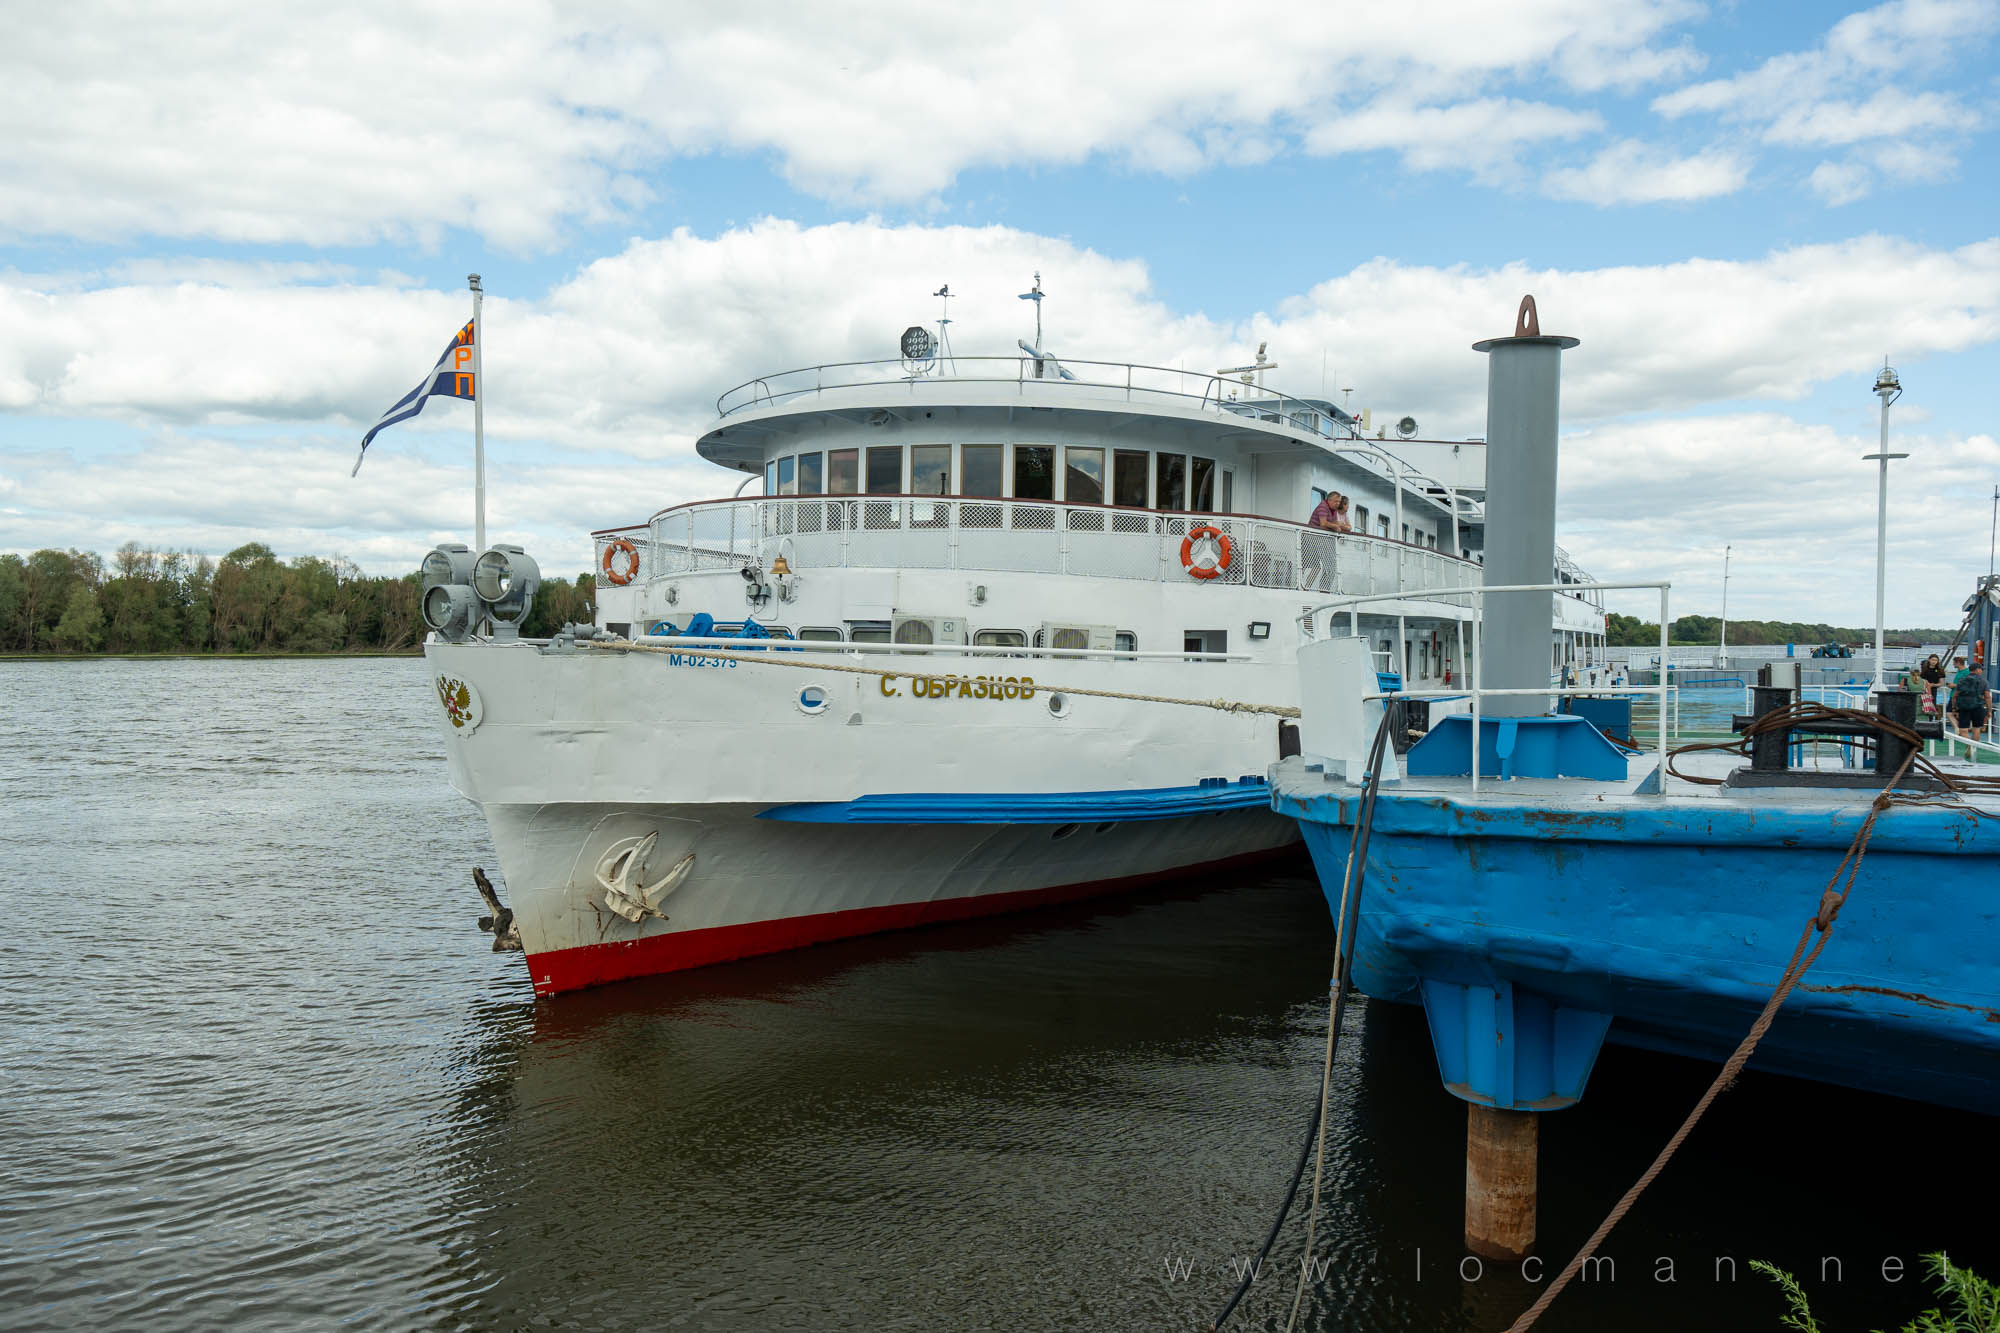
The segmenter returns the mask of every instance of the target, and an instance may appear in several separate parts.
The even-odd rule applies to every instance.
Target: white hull
[[[660,655],[587,651],[546,654],[531,646],[472,642],[428,646],[433,673],[469,683],[479,696],[479,725],[455,729],[441,709],[454,786],[485,810],[537,992],[549,993],[853,935],[1015,909],[1134,886],[1137,882],[1271,852],[1296,842],[1296,829],[1263,802],[1191,815],[1151,819],[1143,809],[1106,810],[1103,794],[1261,776],[1278,754],[1278,720],[1270,716],[1065,694],[1058,716],[1047,684],[1183,696],[1202,683],[1262,702],[1290,704],[1297,682],[1290,666],[927,657],[897,662],[840,653],[837,665],[1038,677],[1030,698],[920,698],[907,676],[850,675],[787,661],[692,668]],[[606,857],[651,835],[655,840],[633,881],[656,882],[691,852],[693,867],[636,924],[613,913],[599,872]],[[790,802],[820,808],[907,792],[918,807],[912,823],[797,822],[763,815]],[[987,812],[975,821],[958,817],[947,802],[1025,795],[1044,802],[1029,822]],[[802,712],[798,697],[807,688],[827,691],[823,711]]]

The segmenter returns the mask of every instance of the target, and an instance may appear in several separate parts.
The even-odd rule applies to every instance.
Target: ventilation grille
[[[934,632],[929,622],[919,619],[910,619],[899,622],[894,631],[894,642],[898,644],[921,645],[933,644],[936,640]]]

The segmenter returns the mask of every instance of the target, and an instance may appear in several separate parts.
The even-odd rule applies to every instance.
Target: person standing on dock
[[[1938,654],[1931,654],[1919,669],[1918,674],[1925,683],[1924,691],[1930,711],[1942,713],[1944,709],[1943,687],[1945,683],[1945,672]]]
[[[1983,678],[1969,668],[1963,654],[1954,658],[1955,673],[1952,682],[1951,705],[1960,734],[1974,737],[1985,730],[1990,713],[1991,699]]]

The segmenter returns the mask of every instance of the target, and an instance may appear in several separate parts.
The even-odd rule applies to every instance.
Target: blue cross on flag
[[[474,341],[475,335],[474,321],[468,321],[448,345],[434,367],[421,383],[388,409],[363,437],[360,453],[351,476],[357,474],[369,443],[384,427],[417,416],[431,397],[440,396],[468,399],[476,398]]]

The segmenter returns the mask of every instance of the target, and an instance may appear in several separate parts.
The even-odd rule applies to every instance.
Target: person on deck
[[[1310,516],[1309,526],[1334,532],[1352,532],[1352,527],[1348,515],[1349,500],[1344,494],[1330,491],[1324,494]]]
[[[1924,684],[1924,691],[1930,712],[1936,713],[1944,711],[1943,687],[1947,678],[1938,654],[1931,654],[1917,671]]]
[[[1957,730],[1962,734],[1974,737],[1985,730],[1990,713],[1991,698],[1982,676],[1968,668],[1965,657],[1961,655],[1954,658],[1955,673],[1952,680],[1951,707],[1956,720]]]

